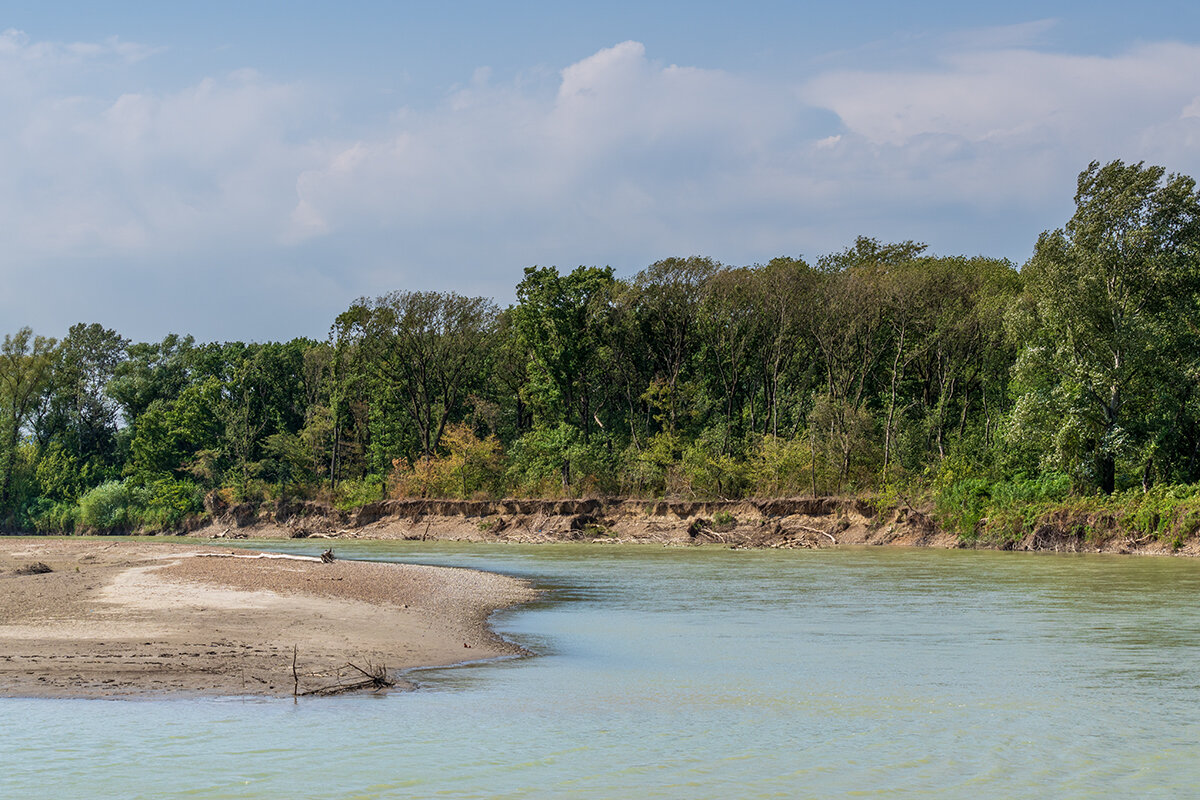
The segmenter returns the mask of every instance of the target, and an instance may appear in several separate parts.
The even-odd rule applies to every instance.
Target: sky
[[[324,338],[334,318],[357,298],[401,290],[454,291],[509,302],[526,265],[608,265],[626,277],[667,256],[706,255],[731,266],[761,263],[781,254],[814,259],[852,244],[856,236],[925,242],[934,254],[995,256],[1024,264],[1040,234],[1070,218],[1076,175],[1092,161],[1145,161],[1200,178],[1200,4],[1088,2],[702,2],[340,2],[0,2],[0,334],[28,327],[58,337],[74,322],[98,322],[140,342],[188,332],[201,341]]]

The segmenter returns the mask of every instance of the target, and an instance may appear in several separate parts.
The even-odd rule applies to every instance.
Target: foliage
[[[757,438],[753,445],[747,466],[749,484],[757,495],[767,497],[788,497],[810,493],[814,479],[815,463],[810,443],[802,439],[786,439],[768,434]]]
[[[504,463],[500,442],[492,435],[481,439],[468,425],[457,423],[449,426],[442,439],[447,451],[444,455],[420,458],[410,465],[405,459],[396,459],[391,480],[395,493],[402,497],[452,497],[466,500],[478,496],[495,496],[503,485]]]
[[[591,494],[613,488],[611,459],[603,442],[595,440],[585,441],[580,430],[565,422],[553,427],[538,426],[514,442],[509,453],[509,464],[506,474],[507,483],[519,494],[528,496],[567,497]]]
[[[154,531],[177,529],[186,519],[200,514],[204,511],[202,490],[193,481],[163,477],[132,488],[130,492],[130,521],[141,527]]]
[[[1192,178],[1173,175],[1164,179],[1165,169],[1115,161],[1102,167],[1094,161],[1079,177],[1075,213],[1064,228],[1041,235],[1026,274],[1041,325],[1031,336],[1031,364],[1021,364],[1021,375],[1035,396],[1057,428],[1053,435],[1055,461],[1110,494],[1129,472],[1139,471],[1148,476],[1193,444],[1180,439],[1177,423],[1187,418],[1193,398],[1190,376],[1195,363],[1196,328],[1188,322],[1196,313],[1200,276],[1200,198]]]
[[[881,510],[918,505],[964,537],[1011,538],[1036,526],[1089,532],[1117,524],[1173,542],[1195,531],[1200,505],[1192,488],[1200,482],[1200,196],[1192,180],[1154,166],[1092,163],[1078,178],[1073,216],[1038,239],[1033,259],[1020,270],[1001,258],[931,255],[922,243],[860,238],[813,264],[787,255],[759,265],[727,266],[702,256],[667,257],[624,279],[608,267],[528,267],[508,308],[457,293],[400,291],[356,301],[333,321],[326,341],[200,343],[175,333],[153,343],[135,343],[97,324],[75,324],[61,343],[21,328],[0,345],[0,520],[13,530],[161,530],[181,527],[203,511],[202,497],[212,491],[232,502],[268,502],[290,497],[324,498],[346,509],[389,497],[574,497],[599,494],[706,499],[855,493]]]
[[[130,493],[124,482],[108,481],[93,488],[79,499],[78,523],[85,528],[100,532],[110,532],[125,529],[130,521]]]

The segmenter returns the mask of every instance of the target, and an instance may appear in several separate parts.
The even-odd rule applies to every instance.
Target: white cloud
[[[0,179],[0,210],[20,233],[9,245],[29,256],[98,255],[137,251],[173,252],[220,237],[260,236],[263,230],[281,233],[293,198],[290,188],[293,178],[311,158],[310,147],[289,141],[288,135],[305,115],[305,97],[297,88],[265,82],[254,76],[243,75],[208,80],[165,96],[146,92],[123,94],[110,101],[74,96],[51,96],[14,106],[0,126],[0,146],[10,167]]]
[[[319,334],[350,298],[400,287],[433,287],[506,296],[526,264],[608,263],[629,271],[671,254],[702,253],[739,263],[799,252],[810,257],[847,245],[856,234],[929,241],[937,252],[984,252],[1023,258],[1041,230],[1065,221],[1077,172],[1093,159],[1146,159],[1192,175],[1200,172],[1200,46],[1149,43],[1106,58],[1046,52],[1029,47],[1050,25],[1042,23],[959,36],[928,68],[823,72],[804,79],[768,81],[718,70],[658,63],[639,42],[621,42],[562,68],[549,92],[540,81],[502,80],[480,67],[434,107],[395,109],[385,122],[345,135],[330,95],[244,70],[160,92],[137,89],[109,94],[81,83],[98,58],[135,79],[153,49],[112,40],[92,45],[39,44],[16,32],[0,33],[0,161],[1,266],[11,288],[0,314],[70,314],[62,328],[102,299],[131,320],[148,314],[137,285],[190,298],[172,327],[214,336]],[[46,264],[74,274],[92,295],[46,299]],[[295,329],[300,308],[309,327]]]
[[[946,54],[940,69],[920,71],[836,72],[820,76],[808,84],[801,95],[809,102],[835,111],[850,130],[877,144],[900,144],[922,135],[950,135],[976,142],[1039,138],[1052,145],[1074,142],[1080,145],[1112,147],[1196,97],[1200,72],[1200,47],[1178,44],[1159,44],[1140,47],[1114,57],[1080,56],[1021,50],[972,51]]]
[[[596,236],[622,236],[647,248],[686,247],[677,225],[646,218],[678,216],[731,199],[709,193],[745,190],[727,182],[730,176],[762,168],[773,158],[774,139],[788,134],[800,105],[783,89],[761,87],[722,72],[658,64],[648,59],[641,43],[624,42],[562,69],[559,89],[551,98],[525,94],[513,86],[494,86],[478,80],[433,110],[399,114],[389,137],[353,143],[299,178],[293,234],[298,238],[365,224],[412,231],[459,227],[486,238],[510,227],[513,234],[532,237],[526,258],[530,263],[545,257],[535,245],[548,239],[574,240],[582,253],[595,252]]]
[[[49,67],[77,66],[86,62],[111,61],[128,64],[133,64],[162,51],[162,48],[122,40],[115,35],[99,42],[76,42],[70,43],[43,41],[35,42],[23,31],[10,28],[0,32],[0,59],[11,67],[14,62],[41,69]]]

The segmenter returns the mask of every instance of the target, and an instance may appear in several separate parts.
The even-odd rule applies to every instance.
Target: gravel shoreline
[[[327,563],[303,558],[254,558],[255,552],[191,544],[97,540],[0,537],[0,696],[82,697],[227,696],[245,695],[288,696],[362,683],[363,671],[391,676],[403,670],[524,654],[520,647],[497,636],[486,624],[491,611],[533,600],[537,594],[527,582],[504,576],[464,569],[351,561]]]

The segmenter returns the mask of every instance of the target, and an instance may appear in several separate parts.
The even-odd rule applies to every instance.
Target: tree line
[[[618,495],[723,498],[932,490],[953,502],[1002,490],[1034,496],[1139,491],[1200,481],[1200,315],[1200,199],[1193,180],[1155,166],[1094,162],[1079,176],[1073,216],[1063,227],[1040,235],[1032,258],[1021,268],[1001,258],[930,255],[923,244],[859,238],[849,248],[814,261],[785,256],[751,266],[728,266],[703,257],[667,258],[624,280],[607,267],[526,267],[512,306],[452,292],[401,291],[357,301],[335,319],[325,341],[203,343],[173,333],[159,342],[135,343],[98,324],[77,324],[59,342],[24,329],[5,336],[0,353],[0,515],[9,529],[51,531],[169,528],[204,510],[204,497],[216,491],[230,502],[317,498],[346,507],[393,496],[457,497]]]

